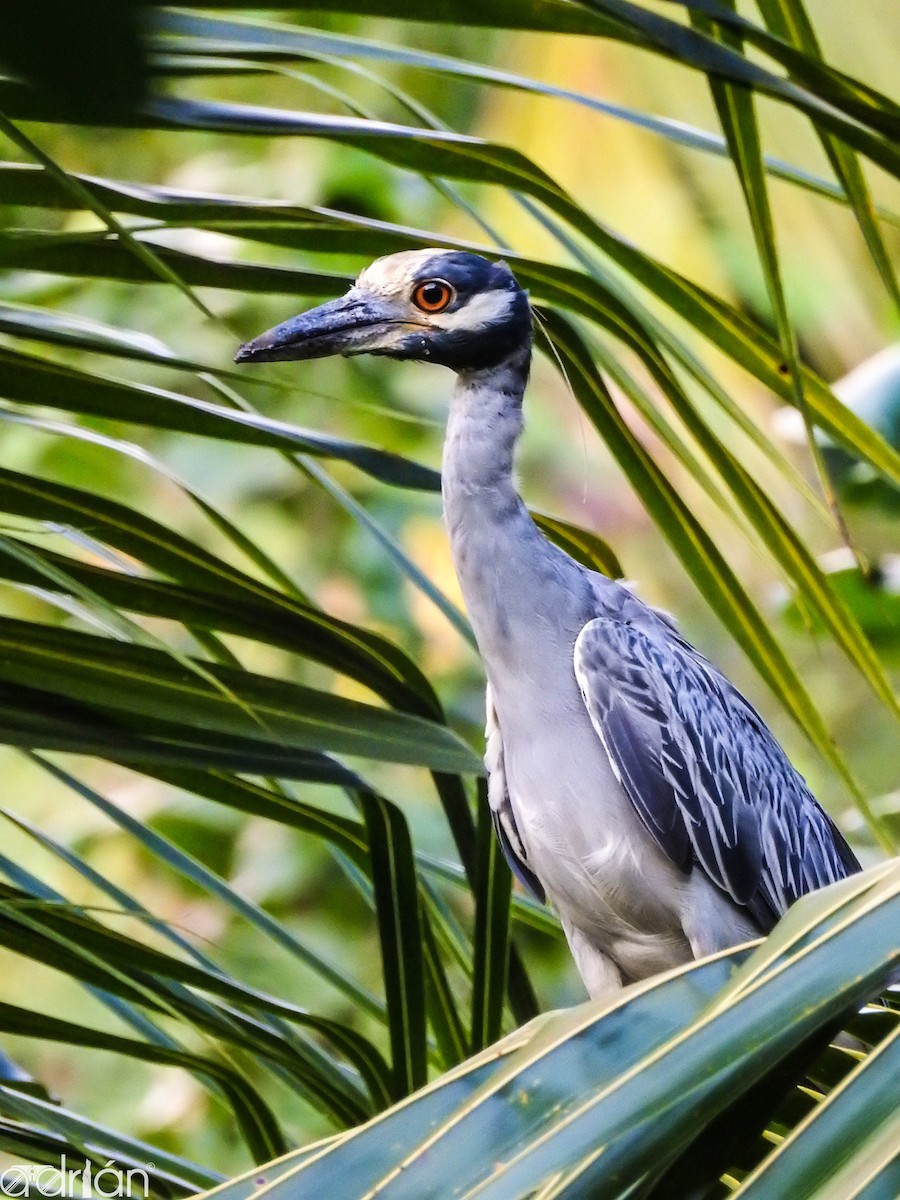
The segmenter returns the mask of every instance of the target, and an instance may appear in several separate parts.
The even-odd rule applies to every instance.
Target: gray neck
[[[564,629],[563,611],[571,602],[570,561],[538,531],[518,493],[513,474],[515,447],[522,430],[522,402],[530,360],[530,347],[523,348],[493,369],[461,373],[453,396],[443,455],[443,500],[454,563],[478,644],[490,677],[495,680],[506,670],[522,669],[532,654],[536,624]]]
[[[465,519],[471,505],[488,506],[495,514],[498,507],[511,506],[515,500],[521,505],[513,479],[514,452],[523,427],[522,402],[530,364],[530,346],[525,346],[497,366],[487,369],[460,373],[453,394],[443,454],[443,499],[452,538],[454,522]]]

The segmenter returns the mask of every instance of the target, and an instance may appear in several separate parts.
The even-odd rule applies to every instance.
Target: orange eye
[[[432,279],[417,285],[412,296],[413,302],[418,308],[427,313],[437,313],[446,309],[453,299],[455,294],[453,288],[445,281],[438,279]]]

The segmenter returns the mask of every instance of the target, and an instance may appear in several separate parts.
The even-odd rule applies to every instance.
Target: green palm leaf
[[[440,1195],[449,1177],[461,1196],[522,1197],[544,1188],[547,1195],[620,1197],[659,1178],[675,1154],[695,1136],[697,1128],[748,1088],[801,1041],[821,1031],[884,984],[898,958],[891,931],[900,904],[897,870],[884,868],[801,901],[755,956],[742,949],[671,974],[668,979],[627,989],[621,1002],[546,1016],[460,1068],[410,1102],[386,1113],[339,1145],[324,1147],[306,1161],[287,1160],[287,1169],[250,1193],[261,1200],[303,1199],[330,1178],[333,1194],[345,1200],[379,1191],[393,1197]],[[854,915],[866,925],[865,942],[855,935]],[[833,956],[841,946],[840,967]]]

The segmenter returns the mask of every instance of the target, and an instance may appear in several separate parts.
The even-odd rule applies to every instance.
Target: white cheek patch
[[[515,298],[510,291],[493,290],[476,295],[465,305],[455,312],[438,314],[431,320],[434,327],[447,332],[474,331],[504,320],[508,315]]]

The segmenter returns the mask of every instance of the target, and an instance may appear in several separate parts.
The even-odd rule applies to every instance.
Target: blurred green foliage
[[[600,220],[772,330],[774,317],[731,163],[575,104],[510,89],[491,90],[398,63],[273,57],[266,73],[241,64],[156,63],[159,86],[185,97],[423,124],[426,120],[522,149]],[[23,406],[4,406],[0,419],[1,465],[118,500],[232,561],[235,546],[186,495],[186,488],[219,509],[294,586],[332,616],[383,634],[406,651],[434,685],[455,729],[478,746],[483,680],[473,648],[345,507],[273,449],[196,437],[95,416],[63,418],[48,404],[43,429],[23,423]],[[226,132],[85,127],[34,122],[21,125],[41,152],[72,174],[311,206],[509,249],[528,258],[576,262],[511,193],[392,167],[357,148],[304,137],[244,137]],[[521,466],[522,488],[533,507],[600,534],[647,599],[676,614],[689,636],[757,701],[816,793],[839,820],[855,811],[840,781],[774,702],[654,525],[553,364],[544,359],[533,373]],[[108,762],[76,759],[66,769],[207,868],[375,995],[382,991],[378,936],[364,889],[355,891],[324,843],[261,817],[250,817]],[[236,977],[371,1036],[385,1049],[383,1027],[286,950],[153,853],[32,759],[2,748],[3,810],[39,828]],[[864,681],[800,603],[784,604],[785,584],[754,536],[742,537],[638,402],[648,395],[680,438],[691,438],[640,360],[625,354],[625,375],[612,387],[628,425],[690,509],[723,547],[737,577],[762,609],[869,797],[897,788],[896,726]],[[702,129],[718,128],[705,78],[610,40],[287,11],[278,20],[480,62]],[[784,287],[804,363],[833,380],[900,334],[897,314],[848,209],[777,179],[772,185]],[[7,1052],[69,1108],[229,1175],[248,1166],[228,1109],[190,1074],[134,1061],[120,1069],[102,1052],[9,1036]],[[421,365],[330,361],[272,368],[232,385],[268,417],[392,451],[436,468],[450,380]],[[92,278],[86,265],[69,273],[13,268],[4,275],[3,299],[147,335],[183,359],[225,369],[237,343],[284,318],[304,302],[294,291],[196,288],[209,317],[174,287]],[[386,487],[344,462],[331,461],[328,472],[450,600],[459,603],[435,494]],[[341,253],[280,237],[244,242],[236,230],[130,217],[126,223],[152,245],[232,261],[352,276],[370,256],[356,245]],[[900,45],[893,0],[867,0],[865,19],[848,20],[845,6],[822,0],[809,6],[830,63],[889,90]],[[145,916],[110,916],[111,898],[19,823],[5,820],[1,869],[25,871],[137,940],[163,944]],[[698,388],[692,390],[697,407],[818,557],[834,549],[840,538],[822,503],[810,503]],[[3,1000],[91,1025],[110,1024],[96,997],[58,972],[3,949]],[[456,858],[445,819],[419,768],[366,761],[365,776],[402,808],[418,851],[437,860]],[[246,668],[366,701],[370,692],[344,675],[266,644],[224,634],[221,640]],[[559,936],[521,923],[516,934],[544,1007],[568,1005],[583,995]],[[222,392],[190,370],[118,362],[56,344],[51,359],[222,404]],[[758,110],[765,150],[807,172],[827,172],[826,155],[797,113],[764,99]],[[95,213],[6,203],[0,209],[5,245],[37,232],[81,237],[104,228]],[[839,587],[890,669],[900,634],[894,595],[877,599],[853,574],[843,573]],[[777,401],[758,381],[704,345],[721,386],[768,438]],[[881,504],[858,510],[847,503],[854,543],[873,562],[896,550],[896,518]],[[3,612],[23,620],[80,625],[43,589],[2,586]],[[286,1087],[277,1092],[278,1115],[292,1145],[331,1131],[320,1112]],[[56,30],[61,63],[77,62],[76,91],[91,72],[91,34],[77,25],[78,41]],[[303,784],[302,800],[347,818],[358,814],[337,789]],[[72,550],[65,538],[4,517],[2,534],[28,533],[43,549]],[[188,630],[150,618],[144,625],[186,655],[198,650]],[[876,169],[868,173],[875,206],[900,209],[896,181]],[[449,921],[472,922],[472,901],[465,890],[444,885]],[[818,486],[806,449],[785,448],[810,489]],[[31,42],[8,42],[5,65],[20,71]],[[6,139],[4,159],[34,165],[25,145]],[[880,224],[889,252],[900,249],[896,219]],[[853,829],[864,860],[879,854],[859,824]],[[72,104],[72,82],[57,76],[55,101]],[[666,311],[694,351],[702,340]],[[597,333],[598,356],[614,352],[613,338]],[[132,68],[132,45],[125,30],[121,63]],[[135,100],[127,89],[112,96],[113,107]],[[122,442],[140,442],[140,456],[124,453]],[[205,1040],[195,1032],[188,1049],[202,1053]],[[105,21],[117,6],[92,7]]]

